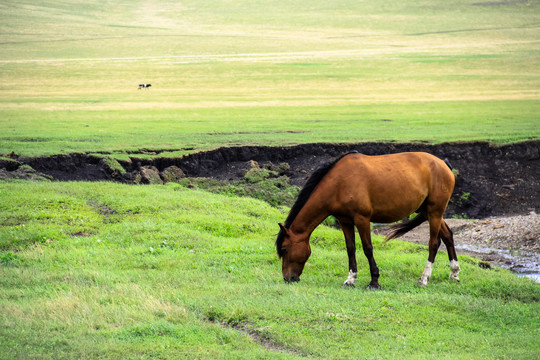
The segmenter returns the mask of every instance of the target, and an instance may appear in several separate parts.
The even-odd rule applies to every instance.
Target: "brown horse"
[[[426,153],[413,152],[378,156],[368,156],[357,153],[349,153],[320,168],[313,173],[300,193],[284,224],[279,224],[280,230],[276,242],[277,253],[282,260],[282,269],[283,277],[286,282],[298,281],[311,252],[309,241],[310,235],[319,224],[330,215],[336,217],[344,233],[349,261],[349,276],[343,285],[354,286],[357,274],[355,235],[354,225],[358,229],[364,253],[369,262],[371,278],[368,288],[379,288],[379,270],[374,259],[369,222],[391,223],[407,217],[415,211],[419,214],[414,218],[394,226],[387,240],[400,236],[427,220],[429,221],[429,257],[424,271],[419,281],[419,285],[426,286],[431,275],[433,263],[442,239],[447,247],[451,271],[450,278],[459,281],[458,274],[460,270],[454,245],[452,232],[442,218],[454,188],[455,178],[448,164],[434,156]]]

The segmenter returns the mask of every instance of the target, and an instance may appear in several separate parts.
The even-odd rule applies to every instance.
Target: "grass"
[[[29,156],[75,152],[100,153],[112,170],[128,151],[167,149],[159,156],[180,156],[191,152],[231,145],[283,145],[314,142],[413,141],[433,142],[486,140],[497,144],[539,139],[539,2],[429,1],[309,1],[181,1],[20,1],[4,0],[0,6],[0,154],[14,153]],[[540,292],[539,285],[503,270],[482,270],[471,257],[460,256],[462,283],[449,282],[445,255],[439,255],[428,289],[414,287],[427,258],[427,247],[395,241],[385,243],[375,237],[375,256],[381,270],[383,291],[341,288],[347,272],[342,233],[323,225],[312,236],[313,253],[300,284],[284,285],[273,243],[278,221],[283,221],[288,209],[277,207],[294,197],[294,187],[283,191],[283,182],[262,170],[229,187],[192,180],[161,186],[134,186],[105,183],[74,183],[15,181],[0,183],[0,359],[105,359],[186,358],[209,359],[370,358],[535,358],[540,351],[538,341]],[[358,253],[360,286],[370,282],[365,258]],[[138,83],[152,83],[150,90],[137,90]],[[273,204],[241,197],[249,193]]]
[[[25,155],[105,151],[117,153],[144,148],[176,150],[172,156],[223,146],[255,144],[277,145],[313,142],[414,141],[434,142],[486,140],[498,144],[539,138],[539,99],[538,4],[534,2],[508,2],[495,7],[467,1],[403,3],[391,0],[376,3],[344,1],[330,6],[324,1],[306,3],[273,1],[255,5],[243,1],[232,6],[227,1],[193,2],[158,2],[127,1],[86,3],[73,0],[56,3],[38,1],[29,6],[8,0],[0,11],[0,154],[13,151]],[[149,90],[136,90],[140,82],[153,83]]]
[[[207,178],[186,178],[178,181],[181,185],[210,192],[229,195],[230,196],[249,197],[264,201],[271,205],[276,207],[283,206],[292,206],[299,192],[300,188],[294,185],[290,185],[288,177],[284,176],[275,177],[260,179],[262,178],[248,180],[248,178],[244,178],[236,181],[223,181]]]
[[[540,350],[538,343],[540,287],[530,280],[517,277],[506,270],[485,270],[478,267],[473,259],[461,255],[462,279],[460,284],[448,281],[449,270],[444,253],[439,255],[429,287],[423,290],[414,286],[427,257],[427,247],[398,241],[386,243],[375,237],[375,255],[381,270],[382,291],[366,291],[363,286],[370,281],[366,259],[359,253],[359,288],[351,289],[340,287],[347,273],[346,253],[341,232],[325,227],[318,228],[312,238],[313,255],[299,284],[287,285],[281,279],[280,265],[273,244],[278,222],[283,220],[285,213],[261,201],[207,193],[174,184],[163,186],[135,186],[106,183],[46,183],[22,182],[3,183],[0,194],[0,284],[1,358],[180,358],[386,358],[404,357],[425,358],[533,358]],[[272,351],[252,340],[249,333],[265,339]]]

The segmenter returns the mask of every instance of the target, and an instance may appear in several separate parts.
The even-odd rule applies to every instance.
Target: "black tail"
[[[410,220],[403,221],[402,223],[397,224],[390,227],[390,232],[387,236],[385,242],[390,240],[401,236],[418,226],[427,220],[422,214],[418,214],[417,216]]]
[[[446,165],[451,169],[449,170],[453,170],[453,167],[449,161],[448,158],[446,158],[442,161],[444,161]]]

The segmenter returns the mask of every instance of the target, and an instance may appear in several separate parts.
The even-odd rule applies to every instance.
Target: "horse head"
[[[299,281],[305,264],[311,253],[311,249],[308,241],[300,236],[293,233],[282,224],[279,224],[281,230],[278,238],[282,238],[277,251],[282,260],[282,272],[284,281],[288,283],[291,282],[295,282]]]

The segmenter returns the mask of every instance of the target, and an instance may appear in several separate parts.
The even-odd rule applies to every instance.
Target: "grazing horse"
[[[318,169],[313,173],[300,193],[284,224],[279,224],[280,230],[276,242],[277,255],[282,259],[282,274],[286,282],[297,282],[311,253],[309,242],[310,236],[316,227],[328,216],[333,215],[338,221],[344,234],[349,262],[349,275],[344,285],[354,287],[357,275],[355,235],[355,225],[358,230],[362,243],[363,251],[369,262],[371,281],[368,288],[379,289],[379,270],[374,259],[369,222],[391,223],[405,218],[415,211],[419,214],[411,220],[392,226],[388,239],[400,236],[427,220],[429,221],[429,254],[427,264],[418,284],[426,287],[431,274],[433,263],[442,239],[447,247],[451,271],[450,278],[459,281],[458,274],[460,270],[454,245],[452,232],[442,217],[455,186],[455,178],[449,166],[442,160],[430,154],[417,152],[375,156],[369,156],[357,153],[349,153]]]
[[[151,87],[151,84],[139,84],[138,90],[139,88],[139,90],[141,89],[145,89]]]

